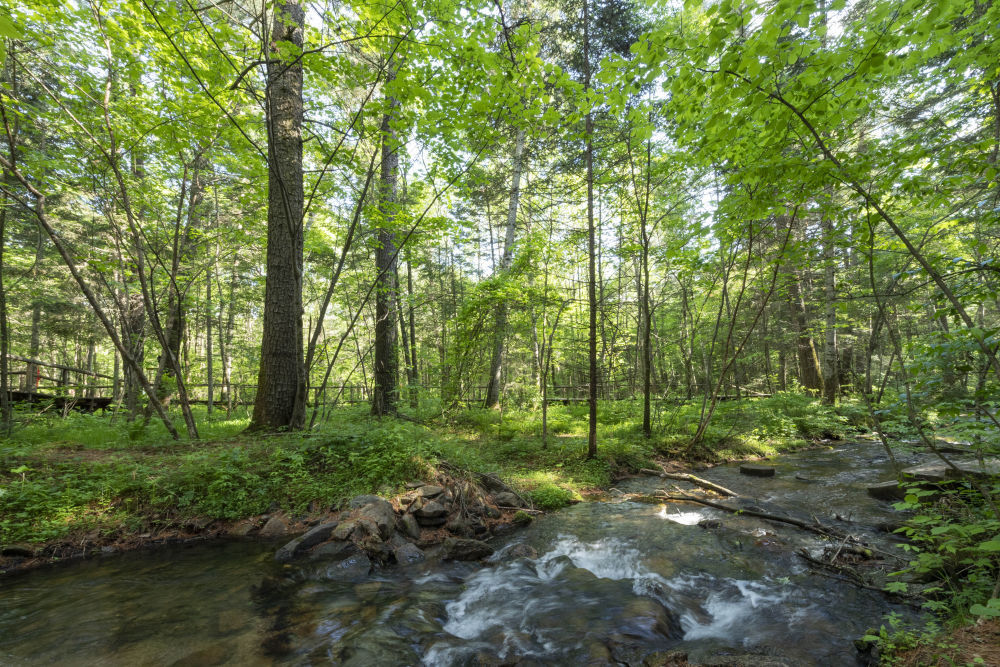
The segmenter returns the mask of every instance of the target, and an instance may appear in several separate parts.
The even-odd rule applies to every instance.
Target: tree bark
[[[831,212],[824,211],[821,221],[823,242],[824,286],[825,303],[824,307],[825,323],[822,372],[823,376],[823,402],[830,405],[836,404],[840,390],[838,362],[839,358],[836,323],[836,278],[834,232]]]
[[[381,163],[379,208],[380,218],[377,236],[376,261],[377,280],[376,291],[374,361],[374,382],[371,413],[378,416],[396,413],[398,396],[398,375],[396,305],[398,294],[396,263],[397,259],[396,234],[392,227],[398,207],[397,194],[398,170],[398,139],[393,125],[400,105],[398,99],[386,94],[386,106],[381,125]],[[396,63],[389,63],[385,82],[390,85],[396,78]]]
[[[498,405],[503,386],[503,360],[508,321],[508,311],[506,299],[502,298],[497,304],[495,312],[493,349],[484,407],[493,408]],[[516,232],[516,223],[520,194],[520,187],[525,139],[524,130],[519,130],[516,136],[513,159],[513,169],[509,205],[506,226],[503,252],[498,272],[505,274],[510,268],[513,258],[513,248]]]
[[[598,381],[597,358],[597,327],[598,305],[596,293],[595,236],[593,191],[594,178],[593,163],[593,118],[589,106],[585,119],[585,152],[587,196],[588,290],[589,312],[589,347],[588,351],[589,369],[588,405],[589,409],[587,459],[596,458],[597,448],[597,399]],[[583,14],[584,86],[585,94],[589,93],[591,82],[591,69],[589,47],[589,0],[583,0]]]
[[[303,120],[303,69],[300,58],[289,62],[276,58],[267,64],[268,83],[266,90],[268,146],[268,231],[263,328],[257,391],[250,430],[298,429],[303,427],[305,415],[305,372],[303,358],[302,292],[303,240],[302,224],[304,203],[301,132]],[[272,55],[276,56],[278,42],[287,42],[297,49],[303,46],[304,10],[297,0],[286,0],[276,5],[272,31]]]

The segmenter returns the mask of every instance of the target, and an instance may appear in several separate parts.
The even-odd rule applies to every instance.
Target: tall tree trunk
[[[212,324],[213,320],[212,297],[212,289],[211,284],[212,270],[206,271],[206,303],[205,310],[206,316],[205,320],[206,328],[206,385],[207,383],[206,410],[207,414],[210,418],[213,411],[214,393]]]
[[[386,95],[386,106],[381,125],[381,161],[379,205],[380,221],[377,235],[376,264],[377,272],[374,357],[374,382],[371,413],[378,416],[395,413],[397,408],[398,388],[397,327],[395,317],[398,294],[396,263],[397,257],[396,234],[392,228],[398,204],[397,197],[398,167],[398,140],[394,124],[401,103],[390,95]],[[387,70],[386,83],[391,84],[396,78],[396,62],[390,62]]]
[[[410,390],[410,407],[415,410],[419,408],[419,393],[418,358],[415,328],[415,312],[413,291],[412,268],[411,262],[408,260],[406,264],[407,287],[408,319],[411,358],[408,367]]]
[[[822,246],[824,267],[825,333],[822,370],[823,376],[823,402],[832,405],[836,403],[840,391],[838,362],[839,358],[837,343],[836,316],[836,277],[834,232],[832,215],[825,211],[821,219],[823,242]]]
[[[516,223],[520,194],[520,183],[523,166],[523,155],[525,140],[524,130],[518,130],[515,142],[513,159],[511,188],[506,226],[503,252],[499,269],[500,274],[506,274],[512,263],[516,229]],[[507,334],[508,314],[506,299],[501,299],[495,309],[493,349],[484,407],[489,408],[496,407],[503,389],[502,382],[504,347]]]
[[[596,458],[597,448],[597,402],[598,380],[597,357],[597,327],[598,305],[596,291],[596,259],[593,190],[594,181],[593,158],[593,123],[592,112],[588,109],[585,119],[585,152],[587,195],[588,286],[589,316],[589,379],[588,404],[589,410],[587,459]],[[589,94],[591,82],[591,69],[589,43],[589,0],[583,0],[583,13],[584,89],[585,95]]]
[[[812,395],[819,395],[823,388],[821,368],[813,339],[809,331],[806,306],[802,285],[803,281],[801,270],[793,265],[785,268],[789,276],[788,291],[788,305],[791,315],[792,327],[796,335],[796,350],[799,380],[802,386]],[[793,229],[789,231],[796,240],[796,247],[802,244],[802,231]],[[782,222],[791,225],[795,224],[789,217]]]
[[[304,10],[297,0],[283,0],[276,5],[271,37],[272,60],[267,65],[268,84],[266,90],[268,146],[268,232],[263,326],[257,391],[250,430],[298,429],[303,427],[305,415],[305,373],[303,357],[302,292],[303,246],[303,214],[304,202],[301,134],[303,119],[303,67],[299,58],[286,62],[278,57],[278,42],[287,42],[298,50],[303,46]]]

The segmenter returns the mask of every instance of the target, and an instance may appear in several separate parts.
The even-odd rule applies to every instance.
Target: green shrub
[[[534,505],[544,510],[554,510],[559,509],[568,505],[575,499],[575,494],[569,490],[551,483],[546,483],[528,493]]]

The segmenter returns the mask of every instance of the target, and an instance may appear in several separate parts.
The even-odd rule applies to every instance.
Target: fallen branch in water
[[[840,538],[845,535],[818,523],[812,524],[789,517],[785,517],[764,512],[750,509],[732,507],[724,504],[684,494],[673,495],[669,494],[661,494],[654,497],[677,502],[692,502],[735,514],[744,515],[789,524],[805,530],[829,537],[834,536]]]
[[[813,557],[804,548],[796,551],[797,555],[816,567],[816,573],[826,575],[868,590],[877,592],[896,601],[918,609],[922,607],[920,601],[915,597],[889,591],[881,587],[874,586],[866,582],[859,572],[854,568],[837,565],[832,562],[823,561]],[[842,576],[836,577],[822,570],[830,570]]]
[[[658,471],[650,469],[641,469],[640,473],[650,474],[669,479],[688,482],[709,490],[711,490],[725,496],[738,497],[739,494],[726,488],[705,479],[686,473],[669,473],[665,471]]]

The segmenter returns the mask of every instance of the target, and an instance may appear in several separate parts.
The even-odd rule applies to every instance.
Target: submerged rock
[[[741,464],[739,469],[741,474],[757,477],[774,477],[776,469],[772,466],[757,464]]]
[[[328,542],[317,548],[313,553],[313,558],[332,561],[323,571],[324,578],[330,580],[344,580],[349,581],[364,578],[371,572],[372,564],[367,555],[353,544],[341,542]]]

